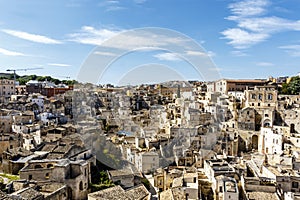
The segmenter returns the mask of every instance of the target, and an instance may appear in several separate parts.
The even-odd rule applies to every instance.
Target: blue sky
[[[93,51],[105,41],[119,34],[132,29],[150,27],[157,27],[176,31],[189,37],[199,44],[215,65],[215,72],[226,78],[264,78],[271,76],[296,75],[300,70],[300,2],[296,0],[244,0],[240,1],[230,0],[76,0],[54,0],[50,1],[30,0],[12,0],[8,1],[0,1],[0,72],[4,72],[9,68],[15,69],[43,67],[32,71],[20,71],[19,74],[28,74],[49,75],[59,78],[70,77],[76,79],[83,65]],[[135,77],[139,77],[134,83],[142,80],[142,77],[152,74],[154,81],[173,78],[165,75],[169,73],[164,69],[159,73],[159,67],[165,66],[175,73],[174,77],[178,78],[178,74],[185,79],[200,79],[189,64],[179,56],[168,50],[152,50],[131,52],[121,57],[111,64],[104,77],[100,82],[119,83],[122,78],[128,82]],[[140,66],[148,70],[133,70]],[[130,46],[130,42],[139,42],[132,39],[125,44]],[[150,73],[151,69],[158,73]],[[146,82],[152,82],[145,78]]]

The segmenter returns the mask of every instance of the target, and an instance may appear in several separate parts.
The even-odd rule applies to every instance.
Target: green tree
[[[289,88],[287,83],[283,83],[282,87],[280,89],[279,93],[282,94],[290,94]]]
[[[291,94],[295,95],[300,93],[300,77],[296,76],[298,77],[293,77],[288,85],[288,89],[290,93]]]
[[[300,93],[300,77],[296,76],[298,77],[292,77],[290,82],[288,83],[283,83],[281,88],[279,89],[279,93],[282,94],[291,95],[295,95]]]

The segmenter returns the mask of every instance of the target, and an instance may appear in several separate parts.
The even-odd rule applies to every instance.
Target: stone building
[[[139,171],[143,172],[144,173],[148,173],[155,170],[159,167],[159,156],[157,152],[140,152],[136,154],[135,159],[135,165]]]
[[[124,188],[129,188],[134,186],[134,173],[133,175],[132,171],[126,170],[110,170],[109,172],[108,170],[108,175],[111,181],[123,187]]]
[[[256,112],[254,108],[247,107],[239,111],[238,122],[238,128],[242,130],[252,130],[252,131],[256,130],[256,129],[257,124],[260,128],[260,122],[258,125],[257,122],[258,121]]]
[[[237,91],[242,92],[246,90],[248,88],[252,88],[256,86],[261,86],[266,84],[266,80],[255,80],[257,79],[251,80],[238,80],[226,79],[222,79],[212,82],[208,82],[207,85],[207,91],[210,92],[215,93],[213,92],[218,92],[222,94],[228,94],[229,91]]]
[[[217,200],[230,200],[230,199],[234,200],[239,199],[239,194],[238,185],[235,179],[230,177],[227,177],[223,175],[221,175],[216,177],[216,188],[214,192]]]
[[[90,181],[90,169],[87,161],[82,160],[72,161],[67,159],[57,160],[47,160],[35,160],[29,161],[27,165],[20,170],[20,179],[34,180],[38,182],[45,182],[49,181],[53,182],[57,182],[66,184],[70,191],[69,195],[70,199],[75,199],[82,200],[87,198],[88,188]]]
[[[220,159],[212,159],[208,160],[205,160],[204,165],[204,170],[205,174],[210,182],[212,183],[214,189],[215,187],[216,189],[216,177],[220,175],[225,175],[229,177],[234,177],[235,173],[236,174],[235,170],[232,165],[227,162],[227,161]]]
[[[116,186],[99,191],[92,193],[88,194],[88,200],[134,200],[150,200],[151,196],[151,195],[145,187],[146,186],[141,185],[125,190],[120,186],[116,185],[118,186]]]
[[[25,165],[27,161],[35,157],[36,157],[33,153],[27,150],[20,147],[16,148],[8,149],[2,153],[2,168],[4,173],[6,173],[16,175],[19,173],[20,169],[22,169]]]
[[[0,134],[0,156],[2,160],[2,156],[3,152],[7,151],[8,149],[12,149],[20,146],[20,138],[19,140],[20,135],[19,134],[9,133],[4,133]]]
[[[14,95],[15,93],[15,84],[14,80],[5,79],[1,79],[0,82],[0,97],[2,97],[6,98],[10,96],[10,95]],[[3,98],[0,98],[0,102],[2,99]]]
[[[258,152],[266,154],[277,154],[281,155],[283,152],[283,148],[282,150],[283,144],[283,134],[274,129],[270,127],[262,127],[261,132],[259,136],[258,145]]]
[[[245,100],[246,98],[245,105],[247,107],[253,107],[257,109],[262,109],[273,108],[273,109],[277,107],[278,92],[275,87],[276,86],[269,85],[267,86],[255,86],[253,90],[246,90],[245,93]]]
[[[0,133],[8,133],[12,131],[12,122],[13,124],[12,115],[13,111],[6,109],[1,109],[0,112]]]

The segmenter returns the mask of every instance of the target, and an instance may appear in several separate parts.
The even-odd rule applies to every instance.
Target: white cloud
[[[269,36],[268,34],[260,33],[251,33],[247,31],[237,28],[233,28],[223,31],[222,34],[224,35],[226,39],[230,40],[231,41],[227,43],[230,44],[236,48],[238,49],[242,49],[247,48],[253,45],[263,41],[267,39]]]
[[[216,55],[216,53],[211,51],[208,51],[207,53],[209,57],[215,57]]]
[[[222,68],[216,68],[218,67],[214,68],[210,68],[207,70],[219,72],[223,70]]]
[[[191,56],[205,56],[214,57],[216,54],[214,52],[210,51],[205,52],[197,51],[192,51],[188,50],[190,51],[186,51],[186,55]]]
[[[105,0],[107,1],[103,1],[98,4],[98,6],[103,7],[111,6],[112,5],[116,5],[120,4],[120,1],[116,0]]]
[[[235,3],[231,4],[228,6],[231,11],[233,14],[233,16],[230,16],[229,19],[236,19],[236,17],[240,17],[253,16],[260,15],[266,12],[266,11],[265,7],[269,5],[269,1],[267,0],[245,0]]]
[[[58,63],[49,63],[46,65],[52,66],[63,67],[67,67],[72,66],[68,64]]]
[[[109,4],[119,4],[121,2],[118,0],[107,0],[106,3]]]
[[[34,42],[48,44],[61,44],[62,42],[45,36],[33,34],[21,31],[5,29],[3,29],[2,32],[6,33],[13,36],[26,40],[28,40]]]
[[[111,52],[95,51],[97,52],[94,52],[94,54],[104,56],[116,56],[116,54]]]
[[[79,32],[78,33],[74,33],[69,35],[71,41],[72,41],[83,44],[96,45],[100,45],[106,40],[114,36],[120,32],[120,31],[111,30],[107,29],[98,29],[98,30],[93,27],[89,26],[83,26]]]
[[[7,50],[7,49],[0,48],[0,54],[2,54],[8,56],[27,56],[24,54],[19,52]]]
[[[196,51],[186,51],[187,56],[188,55],[195,56],[207,56],[208,54],[204,52]]]
[[[127,9],[127,8],[121,5],[120,2],[121,1],[115,0],[108,0],[101,2],[97,5],[106,9],[104,10],[108,12],[111,11],[115,11]]]
[[[240,49],[244,48],[248,48],[256,44],[264,41],[271,37],[274,33],[288,31],[300,31],[300,20],[291,20],[274,16],[267,16],[267,7],[271,5],[270,0],[244,0],[239,2],[228,5],[232,14],[225,19],[236,22],[236,27],[229,28],[221,32],[224,37],[222,38],[230,41],[227,43],[231,45],[235,48]]]
[[[141,50],[138,48],[151,49],[166,47],[168,51],[168,49],[172,49],[172,46],[177,45],[184,46],[188,49],[189,45],[185,45],[192,42],[188,38],[179,37],[173,33],[167,34],[163,28],[161,32],[157,28],[152,31],[147,29],[146,28],[144,32],[143,29],[136,29],[125,31],[116,28],[112,29],[103,28],[97,29],[93,27],[89,26],[83,26],[79,32],[68,35],[70,41],[72,41],[83,44],[96,45],[103,47],[107,47],[111,50],[117,49],[130,50]],[[121,33],[126,32],[123,34]]]
[[[258,66],[266,67],[270,66],[274,66],[274,64],[269,62],[259,62],[255,64]]]
[[[298,21],[293,21],[273,16],[272,17],[268,17],[254,18],[241,19],[238,24],[239,27],[242,28],[252,31],[259,32],[271,33],[276,32],[288,30],[291,30],[300,31],[300,20]]]
[[[241,57],[248,56],[248,54],[242,51],[234,50],[236,51],[231,51],[231,54],[235,56]]]
[[[300,57],[300,45],[285,45],[287,46],[282,46],[278,48],[285,49],[286,51],[286,52],[292,56],[296,57]]]
[[[138,4],[142,4],[146,2],[148,0],[134,0],[134,2]]]
[[[108,6],[105,11],[109,12],[110,11],[115,11],[122,10],[126,9],[126,7],[120,6]]]
[[[159,53],[161,54],[157,54],[153,56],[159,59],[159,60],[174,61],[179,61],[182,59],[175,54],[173,53]]]

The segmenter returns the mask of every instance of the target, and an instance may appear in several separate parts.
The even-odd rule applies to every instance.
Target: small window
[[[298,188],[298,182],[292,182],[292,187],[294,188]]]
[[[268,94],[268,100],[273,100],[273,95],[272,94]]]
[[[222,193],[223,191],[223,189],[221,185],[219,188],[219,192]]]
[[[48,163],[47,168],[53,168],[53,164],[49,164]]]
[[[43,168],[40,164],[36,164],[38,165],[35,165],[35,169],[38,169]]]
[[[83,185],[82,180],[79,185],[79,189],[82,190],[83,190]]]
[[[28,180],[32,180],[32,176],[31,174],[28,176]]]

